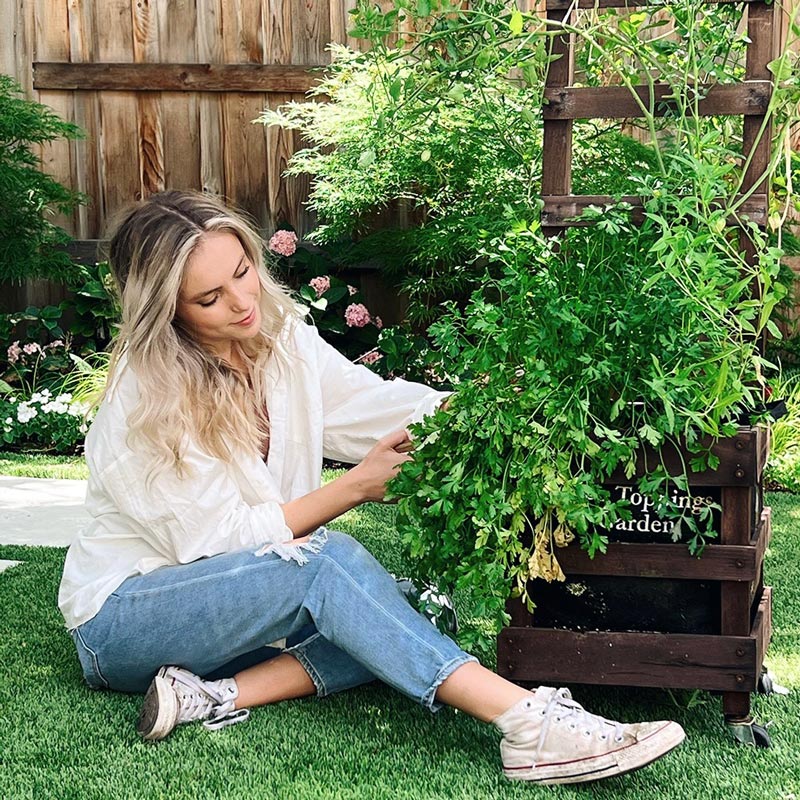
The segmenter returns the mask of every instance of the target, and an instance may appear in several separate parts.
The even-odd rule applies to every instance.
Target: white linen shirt
[[[385,381],[362,365],[355,365],[320,338],[315,328],[301,321],[288,324],[281,337],[286,358],[282,367],[274,357],[268,365],[270,437],[266,463],[255,451],[228,463],[210,456],[190,442],[183,457],[190,470],[182,480],[174,470],[164,473],[146,490],[147,459],[127,446],[127,419],[139,399],[138,382],[132,369],[123,367],[115,384],[99,408],[87,436],[85,451],[90,474],[85,507],[93,519],[68,549],[58,601],[68,629],[74,629],[96,615],[109,595],[128,577],[214,555],[289,541],[294,537],[284,518],[281,505],[320,488],[322,457],[358,464],[379,438],[431,414],[447,395],[423,385],[398,379]]]

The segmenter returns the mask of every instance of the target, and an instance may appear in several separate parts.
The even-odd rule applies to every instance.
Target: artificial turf
[[[649,718],[675,718],[687,729],[687,741],[674,753],[638,772],[581,787],[541,787],[507,782],[500,774],[497,731],[449,708],[434,715],[388,688],[377,683],[322,700],[303,699],[254,710],[249,722],[211,734],[198,725],[183,726],[157,746],[140,742],[133,728],[141,697],[89,690],[82,682],[73,648],[55,604],[64,549],[0,546],[0,558],[25,562],[0,574],[0,798],[6,800],[162,798],[345,799],[526,798],[531,797],[656,799],[795,800],[800,794],[800,586],[795,569],[800,560],[800,496],[773,494],[774,535],[765,568],[767,580],[774,588],[774,634],[767,661],[779,682],[793,691],[789,696],[755,696],[753,709],[760,721],[771,721],[772,748],[758,749],[735,744],[723,728],[720,699],[707,694],[574,686],[575,697],[593,711],[627,721]],[[405,571],[401,552],[392,528],[392,508],[367,505],[345,515],[336,526],[360,538],[393,572]]]

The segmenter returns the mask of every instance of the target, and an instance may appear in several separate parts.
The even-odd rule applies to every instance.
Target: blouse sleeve
[[[400,379],[385,380],[364,366],[353,363],[322,339],[312,326],[300,324],[298,328],[306,328],[300,335],[306,340],[300,345],[315,352],[322,397],[323,419],[323,457],[350,463],[359,463],[380,438],[434,413],[449,393],[436,391],[425,385]]]
[[[173,563],[187,563],[202,558],[241,549],[257,548],[265,544],[290,541],[294,535],[286,523],[280,503],[272,501],[251,505],[244,501],[239,489],[224,463],[190,446],[184,456],[188,469],[185,477],[179,477],[175,470],[164,471],[147,489],[143,479],[145,469],[140,457],[128,450],[106,467],[100,477],[105,491],[118,510],[136,523],[143,538],[155,549]]]

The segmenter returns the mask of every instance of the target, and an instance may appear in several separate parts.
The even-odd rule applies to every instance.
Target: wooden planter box
[[[680,474],[681,454],[677,449],[643,450],[636,475],[628,479],[616,473],[608,483],[610,489],[640,502],[631,523],[621,521],[609,531],[608,551],[592,559],[575,544],[556,552],[568,580],[551,584],[537,580],[529,587],[537,608],[531,616],[519,600],[509,601],[510,625],[498,636],[498,673],[520,683],[570,684],[575,683],[716,690],[723,693],[723,711],[729,721],[749,721],[750,693],[757,689],[771,632],[771,590],[763,585],[763,557],[771,535],[771,513],[762,503],[761,477],[768,453],[769,431],[761,427],[747,427],[713,447],[720,460],[718,469],[691,475],[692,496],[708,498],[722,507],[713,522],[719,537],[698,557],[691,556],[685,543],[673,542],[669,522],[658,518],[635,493],[636,478],[661,456],[672,474]]]

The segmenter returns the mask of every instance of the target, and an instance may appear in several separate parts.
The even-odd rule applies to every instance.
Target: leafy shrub
[[[366,306],[359,288],[340,279],[334,273],[341,271],[343,264],[335,259],[326,251],[298,246],[298,237],[293,231],[279,230],[269,239],[267,256],[272,271],[286,280],[299,303],[307,308],[311,318],[323,338],[352,360],[370,366],[375,365],[382,357],[376,346],[383,324],[380,317],[373,315]]]
[[[47,388],[35,392],[25,399],[16,395],[0,396],[0,437],[6,449],[21,449],[66,454],[76,453],[81,449],[87,429],[86,414],[89,406],[74,401],[70,393],[54,394]]]
[[[448,56],[445,66],[438,65],[433,57],[415,57],[401,50],[377,46],[365,54],[334,46],[332,63],[313,95],[325,95],[329,102],[288,103],[277,111],[266,110],[260,119],[264,124],[299,130],[312,146],[292,156],[287,174],[311,174],[314,178],[309,202],[321,221],[310,239],[327,246],[354,237],[358,242],[349,257],[376,260],[409,299],[408,317],[419,325],[435,318],[438,303],[449,298],[465,301],[488,265],[477,257],[487,238],[502,234],[517,218],[530,218],[539,207],[542,134],[542,81],[547,59],[542,40],[533,46],[537,57],[506,58],[500,53],[477,65],[473,40],[455,35],[447,40]],[[590,193],[630,194],[630,166],[648,169],[656,166],[653,150],[607,126],[578,125],[574,171],[576,190]],[[510,81],[506,74],[517,62],[523,79]],[[469,68],[459,72],[450,65],[466,61]]]
[[[34,146],[64,138],[73,139],[83,136],[78,126],[63,121],[45,106],[23,99],[20,87],[8,76],[0,75],[0,281],[21,281],[27,278],[38,277],[65,282],[75,277],[75,268],[68,256],[59,246],[69,240],[69,236],[46,218],[54,212],[68,213],[84,198],[41,171],[39,160],[33,150]]]
[[[613,501],[602,483],[618,467],[630,475],[642,446],[684,445],[690,454],[683,474],[673,478],[656,462],[637,486],[661,513],[677,515],[692,551],[700,554],[710,534],[711,510],[694,521],[662,500],[674,488],[688,490],[692,472],[716,467],[708,444],[731,433],[760,406],[766,363],[757,346],[763,331],[777,332],[769,318],[786,290],[777,279],[781,252],[768,235],[741,215],[744,162],[737,124],[696,114],[697,87],[707,80],[730,81],[740,74],[742,63],[731,47],[729,17],[743,11],[704,6],[702,25],[692,24],[697,7],[682,1],[654,16],[589,8],[562,28],[592,50],[593,63],[604,71],[590,81],[627,87],[667,82],[672,107],[666,121],[642,102],[640,126],[647,140],[642,157],[601,173],[606,194],[610,175],[644,201],[643,225],[633,226],[622,203],[586,211],[587,227],[568,230],[557,247],[538,228],[538,189],[534,182],[524,214],[512,206],[498,228],[488,228],[468,267],[485,266],[466,306],[454,301],[430,328],[435,350],[456,392],[449,409],[417,427],[417,453],[393,483],[403,540],[422,573],[447,588],[471,594],[496,631],[506,618],[504,604],[511,592],[527,601],[530,578],[561,579],[556,549],[575,539],[592,554],[603,551],[608,523],[631,513],[624,501]],[[559,25],[493,2],[478,2],[463,10],[452,6],[429,22],[406,24],[406,50],[377,50],[375,74],[383,76],[381,57],[399,70],[431,63],[430,85],[478,85],[492,60],[513,87],[523,66],[541,75],[541,46]],[[781,143],[798,118],[798,57],[788,54],[769,66],[777,78],[769,109]],[[392,72],[374,88],[392,121],[417,98],[402,80],[394,98]],[[399,1],[389,13],[360,5],[359,23],[378,40],[409,7]],[[464,625],[462,644],[483,647],[487,631]],[[667,13],[676,38],[670,44],[656,29]],[[785,160],[776,154],[766,179],[769,184]],[[543,87],[534,81],[529,92],[538,108]],[[756,258],[745,259],[739,235],[745,236]]]
[[[769,382],[773,397],[785,401],[787,413],[772,424],[769,459],[765,472],[765,479],[768,485],[800,494],[800,373],[795,372],[791,374],[780,374]]]

